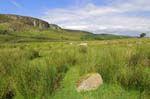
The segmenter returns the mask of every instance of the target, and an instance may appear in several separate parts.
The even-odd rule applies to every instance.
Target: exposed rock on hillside
[[[103,84],[103,81],[101,75],[97,73],[92,73],[94,74],[89,74],[82,77],[81,77],[79,81],[77,81],[77,86],[76,87],[78,88],[76,88],[78,92],[88,91],[97,89],[99,86]]]
[[[15,15],[5,14],[0,14],[0,21],[1,19],[0,23],[12,22],[13,21],[19,22],[23,24],[31,26],[38,27],[41,29],[49,29],[47,28],[53,29],[57,29],[57,30],[62,28],[54,24],[49,24],[48,22],[35,18],[24,16]]]
[[[49,27],[50,29],[59,30],[62,28],[57,25],[53,24],[49,24]]]

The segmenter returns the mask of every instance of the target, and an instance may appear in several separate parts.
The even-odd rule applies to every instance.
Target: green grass
[[[127,38],[129,37],[113,35],[105,34],[94,34],[89,32],[77,30],[60,29],[56,29],[49,27],[49,28],[47,27],[48,23],[39,19],[40,20],[31,17],[27,17],[23,16],[14,15],[0,14],[0,43],[9,42],[33,42],[54,41],[74,41],[97,40],[103,40],[120,39]],[[39,20],[43,22],[42,23],[46,24],[46,27],[44,28],[40,28],[38,22],[36,26],[34,25],[33,25],[35,21],[39,22]],[[56,28],[61,28],[56,25],[53,25],[58,27]]]
[[[150,39],[121,39],[123,40],[87,41],[88,45],[87,47],[81,46],[77,46],[84,41],[72,41],[72,45],[69,45],[71,41],[59,42],[40,42],[8,43],[4,43],[0,44],[0,99],[12,99],[12,97],[15,99],[62,99],[63,96],[66,99],[149,99],[150,95],[149,90],[150,92],[150,50],[149,52],[150,47],[149,43]],[[78,93],[75,88],[77,80],[83,75],[95,72],[97,72],[101,74],[104,81],[104,84],[96,90],[82,93]]]
[[[44,30],[40,31],[39,29],[34,29],[36,28],[30,27],[31,28],[24,30],[26,31],[15,32],[11,32],[4,28],[4,25],[2,28],[0,25],[0,42],[22,42],[39,41],[71,41],[69,40],[75,41],[79,41],[83,40],[81,41],[90,40],[103,40],[118,39],[127,38],[127,37],[111,35],[98,35],[98,36],[94,34],[90,34],[90,35],[86,33],[82,32],[76,32],[74,33],[63,30],[54,30],[50,29],[48,30]],[[9,36],[9,40],[8,38]]]
[[[139,95],[139,92],[137,91],[131,91],[133,90],[129,91],[125,90],[121,87],[119,85],[111,84],[104,83],[104,85],[96,90],[95,91],[79,93],[77,92],[75,86],[76,86],[76,82],[80,76],[79,73],[79,68],[75,67],[73,68],[69,71],[66,74],[62,83],[62,88],[57,90],[53,96],[52,99],[62,99],[62,97],[65,97],[67,99],[138,99]]]

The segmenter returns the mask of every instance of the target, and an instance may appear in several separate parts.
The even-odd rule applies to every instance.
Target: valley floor
[[[150,41],[149,37],[144,39],[126,39],[114,40],[92,41],[77,41],[55,42],[46,42],[10,43],[6,43],[0,44],[0,99],[149,99],[150,95],[150,47]],[[94,73],[96,72],[101,74],[104,82],[104,84],[97,89],[93,91],[85,92],[80,93],[76,91],[76,83],[80,76],[89,73]]]

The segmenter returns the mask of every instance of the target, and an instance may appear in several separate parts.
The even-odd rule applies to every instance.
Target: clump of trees
[[[146,37],[146,33],[141,33],[140,36],[140,38]]]

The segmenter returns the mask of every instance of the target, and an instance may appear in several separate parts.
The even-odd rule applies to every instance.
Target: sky
[[[49,22],[49,23],[56,24],[64,28],[89,31],[97,34],[104,33],[122,35],[137,36],[141,33],[145,32],[149,37],[150,35],[150,0],[0,0],[0,13],[5,14],[15,14],[19,15],[30,16],[42,19]]]

